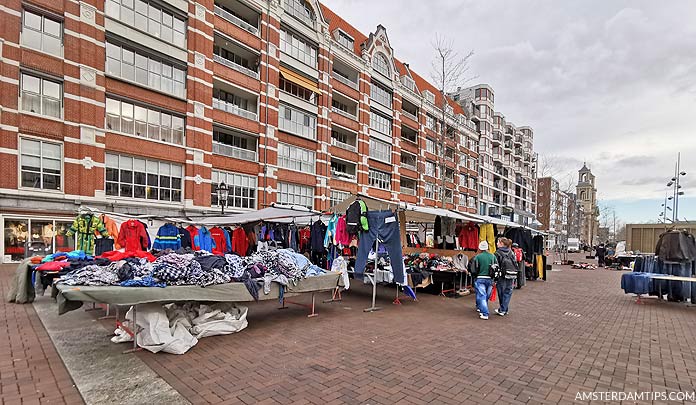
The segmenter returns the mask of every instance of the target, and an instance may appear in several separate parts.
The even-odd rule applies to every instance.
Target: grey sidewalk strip
[[[34,308],[83,398],[86,404],[105,404],[109,403],[130,404],[189,404],[189,402],[134,354],[122,354],[122,351],[129,348],[128,344],[115,344],[110,341],[109,332],[95,319],[82,310],[72,311],[58,317],[56,304],[49,297],[39,297],[33,304]]]

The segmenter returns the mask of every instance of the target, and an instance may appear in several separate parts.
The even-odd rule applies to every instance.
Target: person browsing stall
[[[518,262],[515,254],[512,250],[512,240],[503,237],[498,240],[495,256],[501,268],[501,276],[497,279],[496,284],[499,303],[499,308],[495,310],[497,315],[504,316],[508,313],[510,300],[512,295],[514,282],[517,278],[518,266]]]
[[[470,264],[471,268],[470,271],[475,278],[474,285],[476,293],[476,303],[477,311],[480,313],[479,318],[486,321],[489,318],[488,299],[492,291],[495,267],[497,267],[497,260],[495,256],[488,251],[489,247],[487,241],[481,241],[478,247],[479,252],[472,260]]]

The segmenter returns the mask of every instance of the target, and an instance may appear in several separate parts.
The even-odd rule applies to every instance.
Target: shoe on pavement
[[[480,313],[479,318],[483,320],[488,320],[489,318],[489,317],[482,314],[481,315]]]
[[[480,309],[476,308],[476,310],[479,314],[481,312]]]
[[[499,315],[500,316],[504,316],[508,313],[505,312],[502,312],[498,309],[495,309],[495,313]]]

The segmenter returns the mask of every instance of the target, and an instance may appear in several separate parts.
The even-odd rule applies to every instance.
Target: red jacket
[[[459,244],[462,249],[466,249],[477,250],[479,243],[479,230],[478,226],[471,222],[470,222],[458,228],[457,235],[459,240]]]
[[[212,253],[218,255],[222,255],[229,252],[232,247],[227,246],[227,235],[225,230],[219,227],[214,227],[209,230],[212,238],[215,242],[215,246],[213,249]]]
[[[146,251],[147,249],[149,239],[143,224],[136,220],[131,219],[122,224],[119,232],[118,243],[120,246],[124,247],[126,252],[133,251]]]
[[[246,256],[249,247],[248,240],[246,233],[242,227],[238,227],[233,231],[232,236],[232,251],[237,254],[241,256]]]
[[[200,250],[200,248],[196,247],[194,243],[195,238],[198,234],[199,233],[198,228],[197,228],[193,225],[189,225],[186,229],[190,235],[191,243],[191,249],[195,251]]]

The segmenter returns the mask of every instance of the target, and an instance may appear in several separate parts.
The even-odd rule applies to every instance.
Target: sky
[[[668,2],[601,0],[566,1],[546,0],[466,1],[443,0],[323,0],[326,5],[366,35],[381,24],[385,27],[396,56],[425,78],[431,77],[431,64],[435,56],[432,43],[436,34],[447,38],[461,56],[473,51],[467,85],[486,83],[494,87],[495,109],[516,125],[530,125],[534,130],[534,147],[552,174],[562,180],[576,175],[584,161],[597,177],[598,197],[603,205],[613,207],[623,222],[646,222],[657,220],[667,189],[666,184],[674,175],[677,153],[682,152],[681,169],[688,174],[682,178],[684,197],[680,202],[679,217],[696,220],[696,120],[696,23],[696,2],[689,0],[672,0]]]

